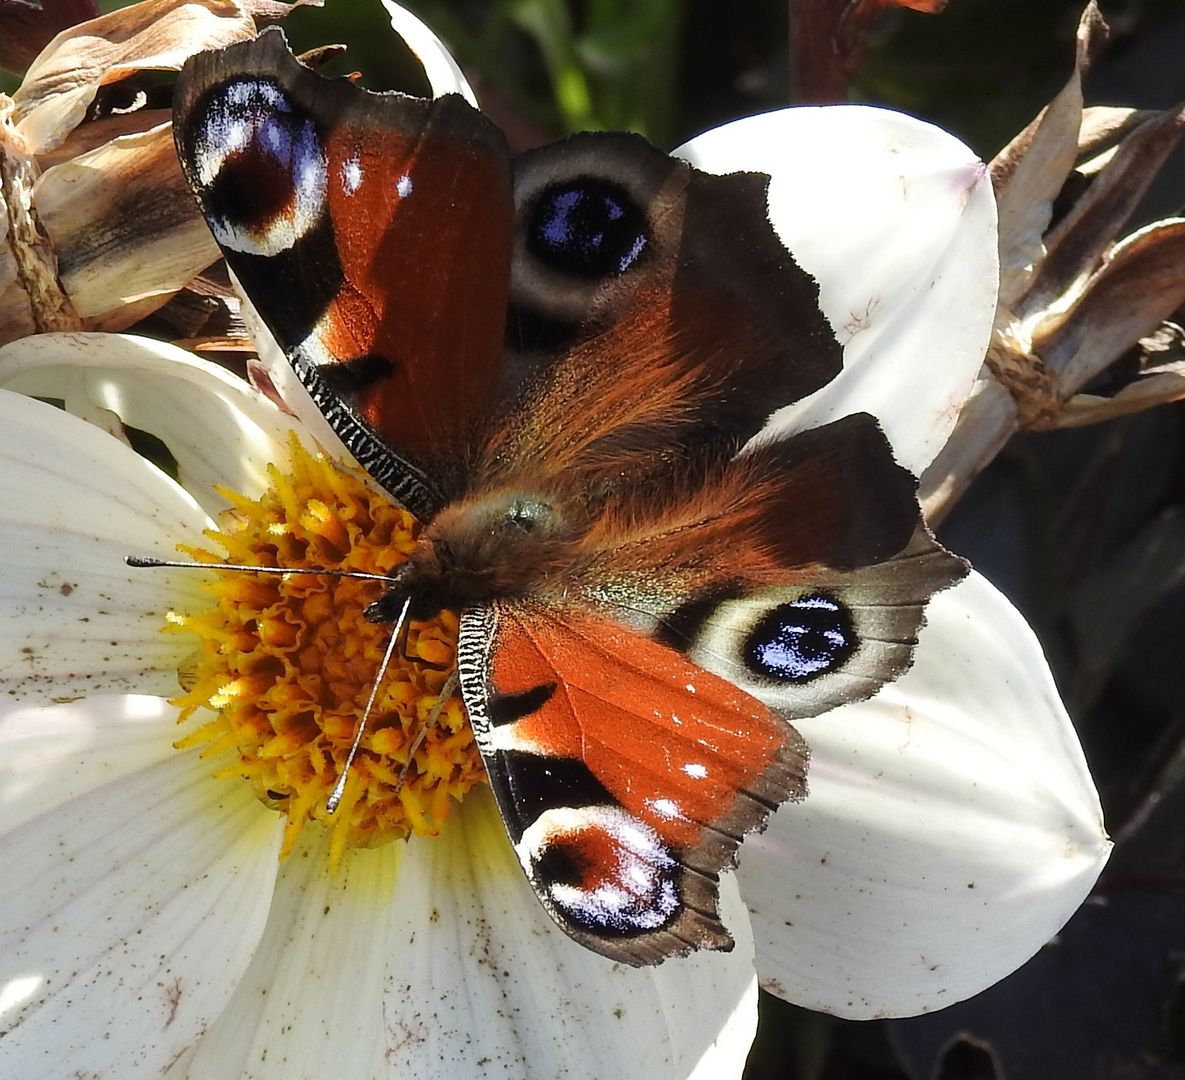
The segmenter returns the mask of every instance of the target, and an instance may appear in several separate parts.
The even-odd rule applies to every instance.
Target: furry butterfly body
[[[874,418],[861,413],[794,435],[769,423],[775,412],[823,386],[841,369],[843,354],[818,306],[818,289],[784,248],[765,219],[766,177],[704,175],[632,135],[579,135],[512,160],[497,129],[455,95],[434,101],[369,93],[343,80],[323,80],[293,59],[277,30],[253,42],[193,59],[178,83],[174,124],[181,161],[226,258],[327,420],[375,481],[425,523],[416,550],[398,570],[374,615],[389,618],[406,600],[419,618],[449,607],[462,612],[457,664],[462,694],[511,842],[536,893],[556,922],[581,944],[633,965],[732,942],[717,916],[718,875],[779,803],[806,795],[807,750],[790,721],[868,696],[907,667],[928,598],[965,572],[920,523],[913,476],[898,466]]]

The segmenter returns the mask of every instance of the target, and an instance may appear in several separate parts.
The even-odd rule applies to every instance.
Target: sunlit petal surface
[[[28,397],[0,390],[0,548],[5,552],[0,571],[0,688],[27,699],[66,699],[84,694],[117,691],[176,695],[178,659],[185,653],[177,638],[159,632],[169,608],[187,604],[200,611],[209,604],[199,590],[203,572],[131,569],[123,563],[127,554],[176,557],[176,543],[200,543],[208,520],[195,501],[146,460],[93,425]]]
[[[241,299],[241,316],[258,353],[258,360],[252,364],[251,373],[253,380],[260,381],[267,386],[269,396],[280,402],[285,413],[294,427],[304,433],[306,442],[310,440],[322,448],[335,459],[346,464],[354,464],[353,458],[300,381],[281,348],[245,294],[239,282],[231,275],[231,280]]]
[[[266,487],[266,464],[285,462],[287,433],[295,424],[277,406],[228,371],[169,344],[135,336],[92,333],[64,333],[25,337],[0,349],[0,387],[43,398],[64,401],[66,410],[109,430],[126,425],[158,438],[176,461],[178,481],[212,514],[228,505],[212,490],[217,483],[249,496],[259,495]]]
[[[0,832],[7,872],[0,877],[0,1049],[5,1075],[28,1080],[59,1080],[67,1076],[158,1077],[223,1009],[262,932],[277,864],[279,820],[263,811],[244,784],[210,780],[211,763],[171,750],[176,711],[156,698],[114,696],[43,708],[7,708],[0,715]]]
[[[1088,894],[1109,853],[1098,800],[1076,738],[1035,638],[1017,611],[982,577],[976,575],[934,598],[911,671],[871,699],[798,723],[812,750],[809,797],[777,811],[767,832],[744,843],[739,874],[754,921],[761,984],[792,1002],[854,1018],[912,1014],[944,1007],[984,989],[1017,967],[1052,936]]]
[[[995,312],[997,271],[995,206],[985,166],[955,137],[904,114],[860,106],[785,109],[743,119],[705,133],[674,152],[711,173],[751,170],[770,173],[770,219],[795,258],[820,282],[821,304],[845,350],[843,374],[816,394],[776,414],[773,423],[794,428],[816,426],[851,412],[868,411],[879,418],[901,463],[918,475],[942,446],[981,366]]]
[[[403,39],[422,65],[434,97],[439,97],[449,93],[460,93],[476,108],[478,103],[475,95],[456,62],[441,41],[420,19],[401,6],[389,0],[382,1],[390,16],[393,28]]]
[[[332,872],[326,842],[316,837],[302,842],[281,865],[267,926],[255,956],[227,1008],[207,1032],[193,1055],[169,1074],[170,1080],[223,1080],[230,1077],[263,1080],[314,1077],[377,1078],[388,1075],[385,1064],[389,1042],[396,1038],[384,1024],[383,1002],[402,943],[392,934],[392,898],[404,844],[394,843],[372,851],[349,851],[338,874]]]
[[[555,1077],[724,1080],[740,1075],[756,1022],[756,989],[746,917],[733,881],[725,889],[726,910],[740,942],[734,954],[675,961],[652,971],[635,971],[595,956],[570,941],[552,925],[525,883],[488,795],[474,796],[455,814],[442,838],[349,853],[340,873],[334,876],[316,839],[282,865],[266,933],[234,999],[197,1048],[170,1071],[168,1080],[221,1080],[228,1076],[281,1080],[293,1076],[422,1077],[427,1080],[498,1074],[531,1080]]]

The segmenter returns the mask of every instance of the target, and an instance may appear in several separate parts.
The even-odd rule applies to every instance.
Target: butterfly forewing
[[[429,102],[399,94],[371,94],[345,80],[324,80],[294,59],[277,29],[251,42],[194,58],[183,70],[176,91],[175,136],[183,166],[228,262],[315,400],[361,463],[403,503],[422,517],[431,517],[457,482],[457,457],[474,441],[495,387],[506,314],[513,227],[508,153],[500,132],[456,94]]]

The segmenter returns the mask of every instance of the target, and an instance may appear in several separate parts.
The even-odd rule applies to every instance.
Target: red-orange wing
[[[279,30],[270,30],[254,41],[192,58],[179,77],[175,98],[175,136],[182,165],[233,271],[333,427],[376,480],[422,518],[431,517],[447,498],[449,476],[440,468],[473,442],[494,390],[505,324],[513,239],[513,202],[508,151],[499,130],[456,94],[431,101],[394,94],[372,94],[346,80],[321,78],[292,57]]]
[[[538,896],[557,923],[577,941],[609,957],[639,966],[696,948],[729,949],[733,943],[717,914],[718,872],[732,866],[743,834],[762,827],[778,803],[805,795],[806,746],[793,728],[753,697],[689,662],[682,654],[581,609],[557,611],[535,604],[493,603],[464,612],[458,658],[463,694],[496,798],[519,859]]]

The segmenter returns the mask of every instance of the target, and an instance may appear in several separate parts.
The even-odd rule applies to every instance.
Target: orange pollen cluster
[[[197,635],[201,646],[180,672],[186,692],[178,701],[184,721],[202,708],[218,715],[178,743],[178,747],[202,746],[205,757],[234,749],[238,762],[219,774],[245,776],[262,802],[288,816],[283,852],[289,852],[306,823],[317,820],[332,831],[331,856],[336,864],[346,846],[373,846],[414,833],[434,835],[443,827],[451,805],[485,775],[452,677],[458,616],[447,610],[431,621],[411,624],[406,643],[394,649],[390,665],[380,679],[379,670],[392,628],[366,621],[363,609],[383,593],[384,583],[328,575],[219,571],[207,586],[214,606],[201,615],[170,614],[168,629]],[[296,570],[311,568],[388,574],[414,547],[418,523],[355,475],[304,449],[292,438],[289,471],[269,467],[271,487],[257,500],[222,491],[232,505],[209,536],[226,554],[187,548],[196,560]],[[356,759],[351,763],[340,804],[331,815],[327,807],[376,679],[378,688]]]

